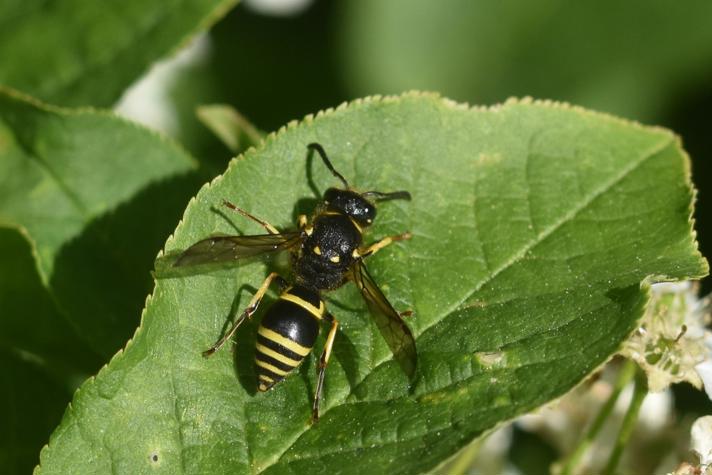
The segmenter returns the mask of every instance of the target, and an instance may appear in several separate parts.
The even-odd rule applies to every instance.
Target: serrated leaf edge
[[[165,255],[165,249],[170,248],[175,240],[175,236],[185,224],[186,214],[198,197],[223,179],[225,174],[231,171],[239,161],[249,159],[287,132],[303,124],[310,124],[322,118],[337,114],[352,107],[359,107],[379,103],[391,103],[413,98],[424,98],[437,101],[449,108],[466,111],[471,110],[498,112],[505,107],[516,105],[531,105],[549,108],[561,108],[582,114],[597,117],[623,125],[632,126],[644,130],[657,130],[675,138],[670,131],[661,127],[643,125],[638,122],[620,118],[609,114],[590,110],[563,102],[548,100],[537,100],[530,97],[507,99],[504,103],[485,106],[474,106],[442,98],[438,93],[417,91],[410,91],[400,95],[374,95],[348,102],[344,102],[333,108],[328,108],[306,116],[300,121],[294,120],[281,127],[275,132],[269,133],[261,143],[248,149],[231,160],[224,172],[203,185],[189,201],[184,212],[173,233],[169,235],[163,248],[157,255],[157,260]],[[73,414],[72,402],[81,396],[82,392],[95,382],[114,361],[118,361],[131,346],[143,328],[146,312],[155,292],[156,281],[154,278],[154,291],[146,298],[146,302],[141,314],[140,323],[131,339],[100,370],[77,389],[59,425],[52,434],[49,441],[40,451],[40,462],[33,473],[38,474],[41,469],[42,455],[51,448],[53,439],[68,427],[65,423]],[[694,203],[691,199],[689,207],[689,218],[691,242],[704,267],[709,271],[708,264],[700,252],[693,227],[694,221],[692,217]],[[689,157],[681,147],[679,139],[676,139],[676,147],[683,152],[688,189],[693,190],[690,175]],[[275,458],[273,464],[262,467],[263,471],[279,461],[286,451],[301,437],[302,433],[289,444],[287,449]],[[618,353],[614,352],[597,370],[589,374],[593,374]],[[638,320],[642,317],[644,305],[641,305]],[[509,421],[505,421],[494,427],[499,427]],[[579,385],[585,383],[588,377],[582,380]],[[649,301],[649,291],[644,302]],[[647,285],[644,281],[641,285]]]

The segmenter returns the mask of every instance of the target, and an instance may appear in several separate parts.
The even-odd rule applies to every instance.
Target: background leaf
[[[612,0],[569,2],[562,0],[531,2],[506,1],[498,2],[452,0],[435,3],[424,0],[414,2],[406,0],[385,2],[355,0],[347,3],[341,14],[341,28],[344,51],[344,77],[354,94],[392,93],[414,88],[440,91],[457,100],[491,104],[515,94],[563,100],[641,120],[650,120],[660,116],[685,89],[708,80],[712,72],[712,29],[706,27],[712,14],[712,4],[704,0],[690,0],[682,8],[665,1],[636,0],[623,3]]]
[[[197,32],[211,25],[236,4],[237,0],[155,0],[151,1],[121,0],[97,2],[87,2],[80,0],[12,0],[0,4],[0,56],[3,60],[3,66],[0,70],[0,83],[22,90],[44,100],[65,105],[111,106],[126,88],[156,60],[174,50]]]
[[[173,144],[148,131],[105,112],[65,110],[39,104],[7,90],[0,90],[0,226],[19,230],[29,240],[40,280],[58,307],[51,312],[63,314],[75,332],[95,354],[108,358],[124,344],[138,322],[137,318],[151,285],[149,271],[157,249],[168,234],[182,206],[195,186],[194,163],[188,155]],[[24,321],[30,308],[14,304],[3,312],[3,320]],[[30,352],[18,339],[12,343]],[[5,284],[14,286],[17,282],[10,278]],[[7,287],[0,293],[13,294]]]
[[[330,154],[336,167],[359,189],[410,189],[414,201],[383,203],[370,239],[410,229],[413,240],[393,245],[369,260],[370,269],[397,309],[414,309],[410,324],[416,334],[420,360],[419,377],[411,389],[368,316],[356,289],[349,285],[327,296],[329,305],[342,324],[327,377],[323,417],[315,427],[308,424],[314,377],[313,359],[269,394],[256,394],[252,361],[255,320],[238,331],[234,356],[224,350],[208,361],[199,354],[220,336],[232,311],[248,302],[244,287],[258,285],[270,265],[261,261],[190,275],[161,274],[133,341],[95,379],[84,384],[41,457],[41,473],[200,473],[306,473],[310,471],[416,473],[429,469],[490,427],[562,395],[610,357],[635,327],[647,298],[647,282],[700,276],[708,271],[691,235],[688,163],[674,136],[664,130],[644,127],[578,109],[543,103],[511,103],[491,109],[469,109],[433,96],[409,96],[361,101],[285,129],[232,165],[225,174],[199,193],[166,248],[171,254],[214,232],[258,233],[260,227],[215,208],[224,197],[284,228],[315,199],[313,186],[322,191],[335,180],[320,164],[306,162],[306,143],[319,140]]]
[[[71,373],[78,373],[84,379],[98,370],[104,361],[78,334],[67,318],[57,308],[50,293],[39,277],[29,241],[15,229],[0,227],[0,259],[3,271],[0,275],[0,348],[6,351],[25,352],[40,358],[46,368],[60,376],[70,377]],[[66,389],[76,389],[70,385]]]
[[[30,473],[37,460],[37,452],[45,442],[46,436],[57,424],[60,420],[70,393],[62,384],[52,377],[40,366],[0,347],[0,382],[3,386],[0,396],[0,425],[3,429],[0,434],[0,465],[3,469],[3,473]]]
[[[262,141],[264,133],[259,131],[236,110],[230,106],[222,104],[213,104],[197,107],[196,114],[198,118],[212,133],[218,137],[225,146],[229,148],[231,152],[236,153],[243,151],[252,146],[256,146]]]

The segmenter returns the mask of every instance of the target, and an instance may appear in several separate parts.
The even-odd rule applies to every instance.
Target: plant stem
[[[470,444],[462,450],[455,460],[453,460],[448,468],[448,473],[452,475],[461,475],[465,474],[472,464],[478,453],[483,443],[483,439],[478,439]]]
[[[602,475],[613,475],[620,459],[624,449],[628,442],[636,424],[640,408],[648,392],[647,381],[646,377],[642,370],[636,367],[635,381],[633,394],[629,408],[625,415],[614,446],[606,466]]]
[[[585,435],[578,444],[574,451],[567,459],[562,469],[561,475],[571,475],[578,464],[581,458],[591,445],[611,413],[618,398],[623,389],[631,380],[635,374],[636,370],[636,364],[630,360],[626,360],[620,370],[610,395],[599,411],[590,427]]]

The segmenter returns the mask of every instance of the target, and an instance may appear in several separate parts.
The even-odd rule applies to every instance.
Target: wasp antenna
[[[311,151],[316,151],[320,156],[326,166],[331,172],[337,178],[344,184],[345,188],[350,188],[345,178],[338,172],[335,169],[328,158],[326,153],[322,146],[318,143],[311,143],[306,146]]]
[[[361,194],[367,198],[373,197],[377,201],[382,201],[393,200],[398,199],[411,200],[411,196],[409,192],[404,190],[386,193],[377,191],[367,191]]]

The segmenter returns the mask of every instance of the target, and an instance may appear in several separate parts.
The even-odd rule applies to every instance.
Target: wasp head
[[[353,219],[361,226],[366,226],[371,225],[376,216],[376,207],[369,201],[360,194],[354,191],[334,188],[329,188],[324,195],[324,201],[327,207],[327,210],[334,211],[345,214]]]

